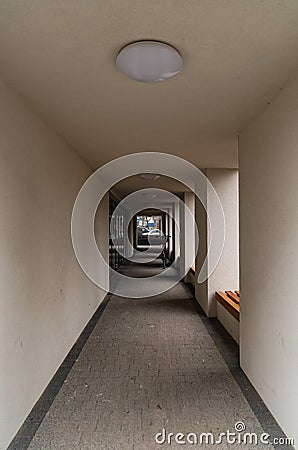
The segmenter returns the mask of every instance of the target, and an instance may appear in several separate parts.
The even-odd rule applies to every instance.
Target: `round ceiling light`
[[[157,197],[157,194],[154,194],[146,192],[142,194],[143,197],[147,199],[152,199]]]
[[[149,173],[142,173],[144,174],[139,174],[139,177],[144,180],[155,180],[159,178],[160,176],[159,174]]]
[[[154,82],[164,81],[174,76],[180,72],[183,66],[183,59],[177,50],[173,47],[167,44],[157,41],[148,41],[140,41],[129,44],[120,51],[116,59],[116,65],[120,71],[129,77],[137,81],[153,83]]]

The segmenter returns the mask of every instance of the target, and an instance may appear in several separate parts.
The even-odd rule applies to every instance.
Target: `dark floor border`
[[[251,383],[241,368],[239,360],[239,347],[231,336],[217,318],[208,318],[194,296],[192,294],[192,302],[205,327],[220,353],[234,378],[241,390],[265,432],[269,434],[272,438],[286,438],[286,436]],[[274,445],[275,450],[293,450],[293,447],[289,445]],[[193,289],[188,283],[187,285],[193,294]]]
[[[10,444],[7,450],[27,450],[31,441],[38,429],[58,393],[75,362],[82,350],[86,342],[93,330],[100,317],[104,311],[110,299],[110,294],[107,294],[85,327],[60,366],[52,378],[42,394],[34,406]]]

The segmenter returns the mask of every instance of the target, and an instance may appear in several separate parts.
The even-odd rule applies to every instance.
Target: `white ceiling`
[[[171,192],[180,193],[189,191],[189,188],[174,178],[170,178],[165,176],[161,176],[155,180],[146,180],[142,179],[138,176],[132,176],[124,179],[113,186],[113,190],[118,197],[124,197],[138,190],[143,189],[154,188],[168,190]]]
[[[0,0],[0,76],[27,98],[46,121],[70,143],[93,168],[120,155],[142,151],[160,151],[179,155],[201,167],[237,167],[237,133],[275,96],[297,66],[298,44],[298,0],[163,0]],[[177,47],[184,58],[185,65],[182,73],[165,83],[145,84],[131,80],[117,71],[114,63],[118,50],[130,41],[148,38],[165,41]]]

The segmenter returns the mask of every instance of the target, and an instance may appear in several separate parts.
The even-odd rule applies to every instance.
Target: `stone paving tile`
[[[247,431],[262,433],[263,429],[231,373],[193,305],[190,290],[181,282],[171,290],[158,296],[145,299],[129,299],[113,296],[98,322],[31,442],[29,450],[74,450],[78,449],[103,450],[194,449],[195,445],[179,445],[174,441],[170,444],[158,445],[155,441],[156,434],[164,428],[169,432],[195,433],[212,432],[217,436],[220,432],[233,431],[236,421],[244,421]],[[237,445],[228,445],[224,441],[219,445],[201,445],[196,448],[239,449]],[[240,448],[270,449],[272,446],[251,444]]]

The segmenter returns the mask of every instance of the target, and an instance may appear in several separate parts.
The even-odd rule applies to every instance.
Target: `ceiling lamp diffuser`
[[[153,199],[157,197],[157,194],[155,194],[146,192],[142,194],[143,197],[147,199]]]
[[[144,180],[155,180],[159,178],[160,176],[160,175],[152,173],[142,173],[144,174],[140,174],[139,177]]]
[[[116,59],[116,65],[120,71],[129,77],[138,81],[151,83],[164,81],[174,76],[180,72],[183,66],[183,61],[181,56],[175,48],[167,44],[157,41],[145,40],[147,41],[140,41],[129,44],[120,51]]]

